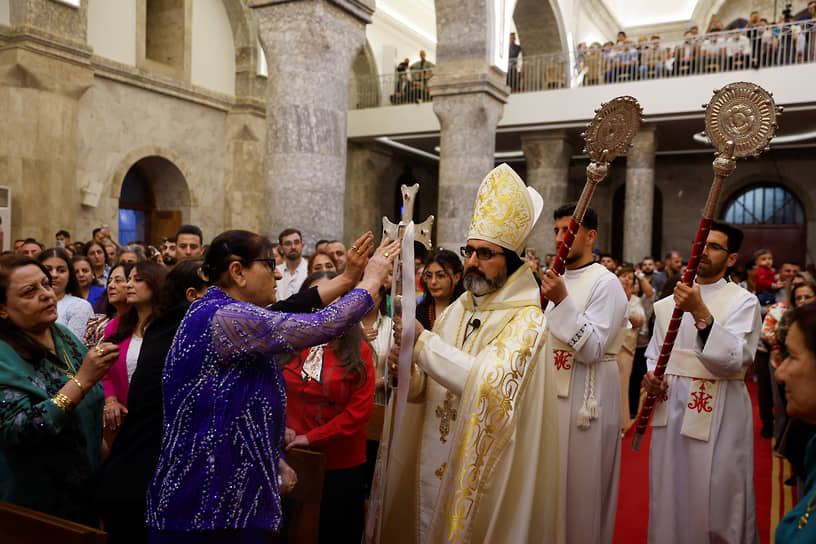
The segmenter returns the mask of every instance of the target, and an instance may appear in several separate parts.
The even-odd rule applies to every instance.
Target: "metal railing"
[[[816,18],[791,23],[754,27],[669,39],[620,44],[604,48],[591,48],[576,52],[573,58],[568,52],[522,57],[509,65],[506,81],[513,94],[572,87],[611,84],[634,81],[680,77],[713,73],[760,69],[770,67],[816,62]],[[357,79],[357,102],[351,105],[353,109],[415,103],[431,100],[426,89],[433,70],[404,71]]]

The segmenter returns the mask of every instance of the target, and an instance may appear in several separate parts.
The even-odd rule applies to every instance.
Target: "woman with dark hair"
[[[0,500],[9,502],[89,525],[97,524],[93,503],[93,481],[101,461],[102,406],[104,394],[98,382],[118,355],[118,346],[105,342],[89,352],[66,327],[57,324],[57,299],[49,272],[35,259],[10,254],[0,259],[0,438]]]
[[[775,446],[775,450],[786,458],[791,464],[793,476],[785,482],[789,485],[796,485],[797,478],[803,481],[806,477],[805,456],[807,445],[816,432],[816,427],[794,416],[790,416],[790,412],[784,402],[782,403],[788,416],[784,424],[784,428]],[[780,353],[783,360],[789,356],[787,349],[787,337],[793,317],[793,310],[809,305],[816,302],[816,284],[808,273],[805,280],[797,283],[791,287],[790,299],[792,303],[792,310],[783,315],[777,324],[775,337],[778,345],[785,346]],[[772,375],[772,385],[783,389],[777,376],[778,368]],[[780,394],[785,392],[781,389]]]
[[[773,405],[772,423],[770,419],[771,414],[763,414],[764,410],[760,407],[760,414],[765,416],[761,433],[765,438],[775,437],[778,442],[782,435],[787,419],[785,414],[784,395],[774,378],[774,373],[784,358],[784,334],[787,329],[787,320],[784,316],[794,308],[793,290],[798,286],[807,283],[814,285],[813,277],[808,272],[797,272],[787,280],[785,291],[785,299],[770,306],[764,318],[760,338],[768,347],[768,357],[757,356],[757,363],[764,362],[768,363],[769,387]],[[785,330],[777,339],[777,328],[784,318],[785,322],[783,326]],[[759,392],[759,401],[761,407],[764,395],[761,386]]]
[[[137,365],[138,358],[143,342],[143,336],[152,319],[158,314],[160,309],[159,296],[162,290],[166,269],[158,264],[145,261],[135,263],[129,273],[126,299],[129,309],[124,315],[111,321],[106,327],[106,340],[120,346],[120,356],[105,376],[103,380],[106,395],[104,415],[105,427],[114,432],[118,431],[127,412],[127,401],[129,384]]]
[[[81,255],[73,257],[73,266],[78,286],[79,296],[88,301],[93,307],[99,298],[105,293],[105,288],[98,286],[93,283],[94,278],[90,261],[87,256]]]
[[[796,418],[812,425],[816,424],[816,344],[816,304],[810,303],[796,308],[789,314],[790,326],[785,340],[785,344],[788,354],[776,371],[776,380],[784,385],[787,404],[787,412],[791,418]],[[776,541],[793,544],[802,543],[811,543],[816,541],[816,464],[816,436],[811,436],[806,446],[803,462],[805,484],[800,502],[779,522],[775,535]]]
[[[637,340],[638,331],[647,319],[640,297],[640,282],[636,280],[634,268],[628,267],[622,267],[616,273],[627,297],[628,303],[628,317],[631,327],[626,330],[623,342],[616,356],[616,361],[618,366],[621,384],[622,404],[622,413],[621,428],[624,433],[631,425],[629,398],[629,386]]]
[[[422,300],[416,306],[416,317],[427,330],[431,330],[436,319],[448,305],[459,297],[464,291],[462,280],[463,265],[459,257],[450,250],[439,248],[430,253],[426,259],[423,273],[421,279],[421,285],[425,294]]]
[[[57,323],[65,326],[78,338],[83,338],[87,324],[94,312],[89,302],[79,296],[79,288],[70,256],[63,248],[53,248],[43,251],[36,258],[51,275],[53,288],[57,298],[57,308],[58,316]]]
[[[99,497],[101,514],[110,544],[125,542],[147,542],[148,538],[144,517],[146,504],[145,494],[159,456],[162,430],[162,402],[161,377],[168,351],[180,323],[191,303],[205,295],[207,286],[198,273],[203,261],[199,260],[180,261],[165,277],[159,304],[166,309],[151,322],[145,332],[136,367],[129,384],[127,400],[127,414],[102,469]],[[122,267],[112,270],[111,278],[115,278]]]
[[[393,322],[387,311],[387,290],[383,285],[374,296],[374,308],[361,321],[364,337],[372,349],[375,373],[375,392],[374,403],[385,404],[387,400],[385,389],[386,362],[391,345]]]
[[[268,239],[247,231],[232,230],[213,239],[200,272],[211,286],[203,297],[191,305],[176,334],[166,360],[163,378],[164,426],[162,449],[147,495],[147,522],[151,543],[208,542],[268,542],[272,532],[279,531],[281,518],[280,494],[290,492],[296,482],[294,474],[281,458],[286,420],[285,384],[276,361],[277,354],[296,351],[331,340],[357,324],[373,305],[371,293],[376,292],[399,249],[398,242],[380,246],[369,261],[358,287],[324,310],[313,314],[291,314],[265,309],[275,301],[275,275],[273,247]],[[374,238],[369,232],[352,245],[345,272],[317,289],[324,304],[357,282]]]
[[[335,257],[324,251],[317,251],[311,255],[308,260],[307,269],[308,274],[312,274],[316,272],[326,271],[337,272],[337,266]]]
[[[110,274],[111,268],[108,263],[107,252],[106,254],[105,246],[97,241],[93,240],[87,244],[84,254],[88,257],[92,267],[92,271],[94,275],[94,280],[97,285],[104,287],[107,285],[108,275]]]
[[[280,357],[287,394],[287,427],[294,431],[295,437],[285,448],[303,447],[324,453],[326,457],[326,470],[320,507],[319,542],[359,544],[363,530],[366,475],[366,424],[372,413],[375,379],[371,348],[363,341],[361,326],[352,326],[340,337],[330,342],[304,349],[296,354],[285,354]],[[337,274],[323,271],[314,273],[305,279],[302,290],[328,282]]]
[[[132,265],[124,264],[112,269],[109,274],[105,297],[100,298],[95,308],[102,308],[101,312],[96,313],[89,319],[83,340],[84,345],[89,348],[94,346],[107,336],[105,331],[107,326],[113,319],[117,319],[126,314],[129,309],[127,301],[127,281]],[[112,334],[115,327],[107,334]]]

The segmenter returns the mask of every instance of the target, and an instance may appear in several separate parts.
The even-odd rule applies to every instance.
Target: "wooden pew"
[[[326,459],[323,453],[295,448],[286,453],[286,461],[295,471],[297,475],[297,483],[291,495],[286,498],[289,513],[288,534],[287,543],[292,544],[316,544],[318,539],[320,508],[326,463]]]
[[[107,540],[107,533],[97,529],[27,508],[5,502],[0,501],[0,541],[4,544],[38,544],[52,542],[62,544],[105,544]]]

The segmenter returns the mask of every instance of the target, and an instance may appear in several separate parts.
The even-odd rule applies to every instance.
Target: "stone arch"
[[[235,45],[235,58],[236,72],[235,93],[236,97],[244,97],[251,96],[263,99],[264,93],[257,83],[258,64],[260,60],[257,35],[257,27],[252,12],[246,5],[245,0],[222,0],[232,29]]]
[[[178,154],[171,150],[152,146],[147,146],[130,152],[118,164],[111,182],[110,196],[116,200],[119,218],[132,214],[139,214],[136,221],[144,230],[144,239],[149,243],[158,244],[161,238],[174,235],[180,225],[191,220],[191,210],[194,204],[190,189],[191,183],[191,171]],[[148,205],[136,206],[123,203],[120,198],[126,178],[131,172],[135,173],[140,183],[148,184],[143,189],[150,194]]]
[[[811,191],[807,184],[809,180],[804,183],[786,176],[781,176],[774,170],[766,172],[757,172],[742,176],[737,175],[730,179],[723,191],[724,198],[722,198],[717,217],[723,217],[728,206],[734,199],[738,195],[750,187],[762,184],[776,184],[791,192],[803,206],[807,222],[816,220],[816,201],[812,198]]]
[[[569,49],[567,38],[557,0],[518,0],[513,13],[513,20],[517,29],[518,41],[522,47],[523,55],[530,56],[565,51]]]
[[[801,205],[804,215],[804,223],[800,225],[739,225],[745,236],[740,254],[739,262],[744,264],[758,247],[774,247],[774,261],[778,263],[790,258],[804,263],[809,255],[808,246],[816,237],[814,230],[816,207],[807,187],[793,179],[782,175],[773,170],[756,172],[738,178],[727,184],[717,217],[724,218],[728,208],[740,195],[754,187],[771,185],[779,187],[790,193]]]
[[[366,39],[365,43],[360,47],[353,60],[349,85],[349,109],[354,109],[379,106],[381,102],[381,91],[380,80],[375,58],[369,41]]]
[[[132,166],[145,159],[151,159],[144,164],[147,174],[160,182],[154,184],[156,206],[158,210],[177,209],[181,211],[183,219],[189,220],[191,208],[197,206],[197,202],[190,188],[194,185],[192,172],[183,159],[174,151],[156,146],[146,146],[129,152],[118,164],[111,180],[109,196],[115,199],[119,198],[125,177]]]

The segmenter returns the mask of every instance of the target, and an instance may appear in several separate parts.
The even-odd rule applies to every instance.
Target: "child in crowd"
[[[754,257],[757,268],[754,276],[755,292],[762,306],[766,306],[776,303],[776,298],[775,292],[783,287],[783,284],[776,281],[773,269],[773,255],[770,249],[760,249],[754,252]]]

